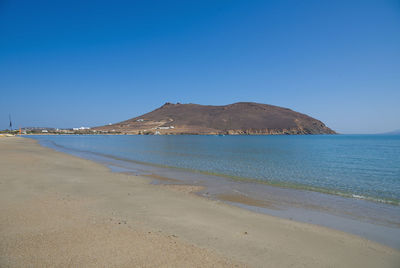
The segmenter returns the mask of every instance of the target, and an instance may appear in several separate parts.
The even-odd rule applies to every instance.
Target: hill
[[[326,126],[322,122],[304,114],[299,113],[286,108],[271,105],[248,102],[241,102],[223,106],[201,105],[195,104],[166,103],[156,110],[134,118],[114,124],[93,128],[95,131],[110,132],[115,132],[133,134],[228,134],[232,135],[237,134],[259,134],[263,135],[278,134],[335,134],[335,132]]]
[[[385,135],[400,135],[400,129],[398,129],[396,130],[384,133],[381,134]]]

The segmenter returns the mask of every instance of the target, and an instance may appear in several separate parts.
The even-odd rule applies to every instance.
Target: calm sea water
[[[86,136],[80,135],[52,136],[35,136],[42,144],[105,155],[116,158],[153,164],[181,168],[226,176],[237,179],[248,179],[281,186],[290,187],[329,193],[390,203],[398,205],[400,200],[400,136],[366,135],[332,135],[310,136],[144,136],[90,135]]]

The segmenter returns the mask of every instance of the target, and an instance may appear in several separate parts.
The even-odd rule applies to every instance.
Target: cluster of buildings
[[[88,127],[83,127],[68,129],[51,128],[41,127],[24,127],[26,128],[21,128],[21,134],[74,134],[78,132],[86,132],[90,130],[90,128]]]
[[[71,129],[75,131],[84,130],[88,130],[91,128],[89,127],[81,127],[77,128],[73,128]]]

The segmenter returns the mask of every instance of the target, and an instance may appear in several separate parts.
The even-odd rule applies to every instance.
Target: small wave
[[[358,199],[366,200],[375,202],[388,204],[395,205],[399,205],[399,202],[396,200],[391,200],[378,198],[366,196],[353,194],[352,193],[351,197]]]

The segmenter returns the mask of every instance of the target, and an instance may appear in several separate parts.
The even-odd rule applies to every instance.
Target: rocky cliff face
[[[277,135],[286,134],[290,135],[303,134],[334,134],[336,133],[320,121],[306,115],[293,111],[289,109],[271,105],[247,102],[241,102],[223,106],[218,106],[191,104],[178,104],[167,103],[152,112],[115,124],[94,128],[96,131],[125,133],[130,134],[218,134],[241,135]]]

